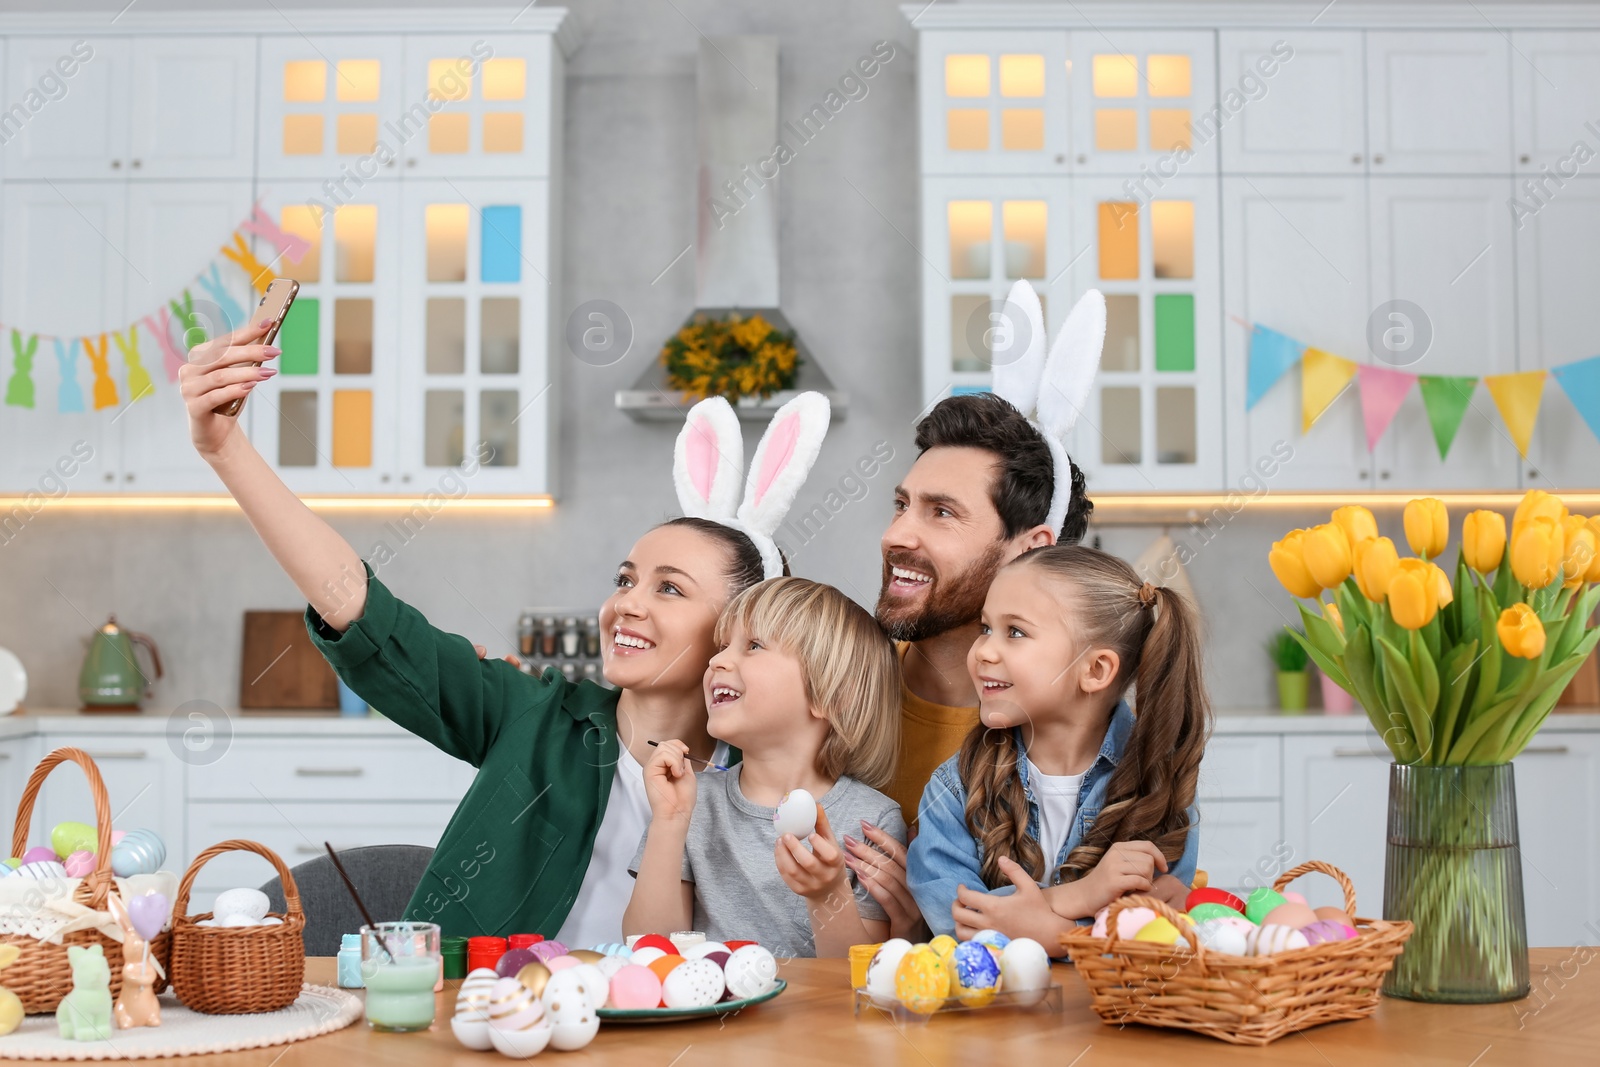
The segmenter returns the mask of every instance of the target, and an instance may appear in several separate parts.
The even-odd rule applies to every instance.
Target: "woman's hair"
[[[1069,853],[1061,868],[1061,881],[1073,881],[1091,871],[1112,843],[1134,840],[1153,841],[1170,863],[1181,857],[1191,827],[1189,818],[1211,713],[1202,676],[1200,641],[1193,605],[1173,589],[1145,585],[1127,562],[1102,551],[1075,544],[1033,548],[1008,565],[1032,567],[1072,590],[1063,599],[1063,609],[1089,646],[1113,649],[1121,661],[1109,694],[1120,699],[1131,683],[1136,685],[1136,711],[1133,728],[1109,781],[1104,803],[1081,843]],[[982,876],[990,888],[1011,884],[998,867],[999,856],[1010,856],[1038,880],[1054,857],[1044,857],[1039,844],[1027,832],[1028,809],[1010,729],[990,729],[980,722],[964,740],[957,765],[968,795],[965,814],[968,828],[980,847]]]
[[[729,567],[723,572],[730,588],[730,596],[736,595],[762,580],[765,572],[760,552],[750,538],[741,531],[713,520],[690,516],[683,516],[662,522],[660,526],[679,526],[696,530],[723,546],[729,557]],[[783,559],[784,575],[789,573],[788,562]]]
[[[897,764],[900,728],[900,665],[898,656],[872,615],[834,587],[806,579],[786,576],[760,582],[738,595],[721,614],[715,630],[715,642],[723,645],[736,622],[761,640],[798,658],[809,704],[823,711],[831,729],[817,757],[818,772],[833,779],[845,774],[877,789],[889,781]]]

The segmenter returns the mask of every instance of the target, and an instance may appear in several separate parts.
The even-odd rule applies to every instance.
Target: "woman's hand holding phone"
[[[190,350],[188,362],[180,368],[180,389],[188,413],[192,440],[198,452],[207,459],[219,454],[231,435],[237,431],[238,418],[217,414],[217,409],[246,396],[256,385],[277,373],[274,368],[254,366],[280,354],[279,347],[258,343],[273,323],[263,322],[245,326],[196,346]]]

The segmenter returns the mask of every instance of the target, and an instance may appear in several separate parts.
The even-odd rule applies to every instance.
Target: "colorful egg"
[[[58,861],[37,861],[25,863],[16,869],[16,874],[21,877],[38,880],[63,879],[67,877],[64,865]]]
[[[1287,902],[1283,896],[1269,887],[1261,886],[1249,893],[1244,913],[1247,918],[1258,924],[1262,923],[1267,913]]]
[[[1262,925],[1283,925],[1298,929],[1317,921],[1317,916],[1307,905],[1287,902],[1270,911],[1263,917]]]
[[[927,944],[916,945],[902,957],[895,973],[895,991],[897,999],[908,1010],[919,1015],[930,1015],[939,1009],[948,995],[950,986],[949,976],[939,955]]]
[[[1235,956],[1249,956],[1249,932],[1256,928],[1241,917],[1237,924],[1226,918],[1211,919],[1198,924],[1195,931],[1196,938],[1208,951]]]
[[[1229,918],[1236,917],[1242,920],[1247,921],[1241,911],[1236,910],[1224,904],[1213,902],[1201,902],[1188,910],[1188,916],[1198,923],[1220,918]]]
[[[1170,920],[1158,915],[1135,934],[1133,940],[1189,949],[1189,943],[1178,929]]]
[[[963,1004],[975,1008],[985,1007],[993,1000],[1000,987],[1000,965],[989,943],[973,940],[958,945],[954,952],[951,966],[950,993],[960,999]]]
[[[515,979],[536,996],[540,996],[552,972],[541,962],[537,960],[530,960],[514,973]]]
[[[486,1051],[492,1047],[489,1031],[489,1007],[492,989],[499,979],[495,972],[486,968],[479,968],[469,973],[463,980],[456,999],[454,1014],[451,1020],[451,1029],[456,1038],[463,1046],[476,1051]]]
[[[631,965],[627,957],[608,955],[602,957],[600,961],[594,965],[608,981],[624,968]]]
[[[648,966],[657,960],[670,954],[655,946],[648,946],[643,948],[636,949],[629,958],[632,963],[642,966]]]
[[[83,878],[93,872],[97,864],[97,857],[95,853],[87,850],[79,850],[71,853],[62,861],[66,876],[74,878]]]
[[[567,955],[583,963],[596,964],[606,955],[595,950],[581,949],[570,949]]]
[[[1184,903],[1184,910],[1192,913],[1197,906],[1203,904],[1218,904],[1241,914],[1245,912],[1246,902],[1235,894],[1219,888],[1206,886],[1194,889],[1187,896]]]
[[[1248,948],[1251,956],[1262,956],[1307,947],[1309,943],[1304,935],[1298,930],[1286,926],[1264,925],[1251,932]]]
[[[951,955],[959,942],[953,936],[942,934],[931,939],[927,944],[934,952],[942,957]]]
[[[58,857],[66,857],[77,851],[97,852],[98,844],[98,836],[96,827],[81,822],[68,821],[57,824],[52,830],[50,836],[51,847]]]
[[[550,1046],[556,1049],[568,1051],[581,1048],[592,1041],[599,1028],[599,1019],[596,1008],[590,1001],[582,976],[574,968],[553,974],[541,997],[545,1012],[552,1026]]]
[[[1318,919],[1332,920],[1353,928],[1356,926],[1354,919],[1342,909],[1331,906],[1322,906],[1314,909],[1314,913]]]
[[[665,984],[667,976],[674,970],[686,962],[683,957],[675,955],[665,955],[658,958],[647,965]]]
[[[487,1014],[490,1028],[523,1029],[535,1022],[543,1013],[543,1008],[538,997],[513,978],[498,978],[489,989]]]
[[[1013,938],[1003,951],[1001,961],[1002,990],[1007,993],[1025,994],[1017,998],[1018,1004],[1029,1005],[1042,1001],[1050,983],[1049,955],[1042,945],[1032,938]]]
[[[970,940],[976,943],[983,944],[997,950],[1003,950],[1009,943],[1011,939],[1002,932],[991,929],[984,929],[974,934]]]
[[[545,960],[545,965],[552,973],[578,966],[582,961],[571,955],[562,955]]]
[[[1348,940],[1358,936],[1354,928],[1334,920],[1319,919],[1300,928],[1300,932],[1309,944],[1315,944]]]
[[[875,1003],[885,1007],[895,1004],[895,975],[902,957],[914,946],[904,938],[891,938],[880,946],[868,966],[865,987]]]
[[[725,940],[724,944],[730,952],[736,951],[738,949],[745,946],[758,944],[758,942],[751,940]]]
[[[777,835],[793,834],[803,841],[815,831],[817,816],[817,802],[811,793],[804,789],[795,789],[785,794],[774,811],[774,824]]]
[[[669,1008],[693,1008],[709,1006],[721,1000],[726,989],[724,973],[715,963],[705,959],[687,960],[673,970],[662,983],[662,1001]]]
[[[593,950],[601,955],[621,957],[625,959],[631,955],[632,949],[621,943],[608,943],[595,946]]]
[[[656,1008],[662,1002],[662,983],[659,977],[647,967],[629,963],[625,965],[611,977],[608,988],[608,1002],[611,1007],[622,1010],[642,1010]]]
[[[515,977],[527,963],[538,961],[538,957],[533,952],[531,948],[510,949],[502,954],[495,967],[496,972],[502,977]]]
[[[111,859],[112,869],[116,876],[125,878],[137,874],[149,874],[157,872],[165,861],[167,854],[166,846],[158,834],[148,829],[136,829],[127,832],[119,843],[113,846]]]
[[[52,848],[43,846],[36,846],[25,851],[22,856],[23,865],[42,862],[58,862],[61,857]]]
[[[1133,907],[1122,910],[1118,916],[1117,934],[1119,938],[1131,939],[1146,925],[1156,917],[1154,910],[1147,907]],[[1109,915],[1109,907],[1097,915],[1095,924],[1092,930],[1093,936],[1102,937],[1108,936],[1107,927],[1107,919]]]
[[[532,952],[534,958],[538,959],[542,962],[546,962],[550,959],[568,954],[567,946],[558,941],[542,941],[527,947],[526,951]]]
[[[1298,892],[1285,890],[1283,896],[1287,902],[1304,905],[1308,904],[1307,898]]]
[[[660,950],[665,954],[677,954],[676,946],[665,936],[658,934],[646,934],[631,943],[631,947],[634,952],[653,947]]]
[[[686,960],[704,958],[715,952],[731,952],[723,942],[717,941],[703,941],[688,947],[681,953]]]
[[[609,980],[594,964],[581,962],[575,967],[569,969],[579,977],[592,1006],[597,1009],[606,1003],[609,993]]]
[[[771,951],[758,944],[751,943],[743,946],[731,953],[723,968],[727,988],[737,1000],[762,995],[777,985],[778,962]]]

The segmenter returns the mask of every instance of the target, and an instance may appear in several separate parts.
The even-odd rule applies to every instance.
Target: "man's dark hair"
[[[1013,405],[993,392],[956,395],[942,400],[916,426],[915,444],[919,454],[940,446],[981,448],[996,455],[1001,466],[991,489],[991,500],[1003,524],[1006,539],[1047,521],[1054,486],[1052,455],[1043,437]],[[1085,476],[1070,458],[1072,495],[1061,530],[1057,532],[1059,544],[1077,544],[1085,536],[1094,505],[1085,495]]]

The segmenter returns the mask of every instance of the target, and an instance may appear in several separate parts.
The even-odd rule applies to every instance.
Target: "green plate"
[[[722,1002],[707,1006],[690,1008],[620,1009],[600,1008],[597,1014],[603,1022],[633,1023],[656,1023],[724,1016],[735,1013],[744,1008],[760,1004],[773,999],[786,989],[788,983],[780,978],[773,988],[754,997]]]

